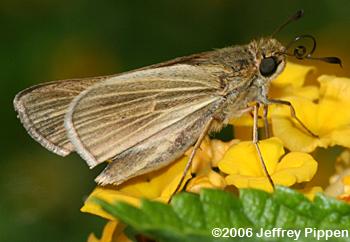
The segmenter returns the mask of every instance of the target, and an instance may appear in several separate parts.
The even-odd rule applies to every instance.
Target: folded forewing
[[[117,185],[129,179],[148,172],[151,171],[156,170],[167,165],[183,155],[185,151],[189,149],[190,146],[194,144],[200,135],[204,131],[203,127],[211,120],[212,113],[215,109],[217,102],[211,104],[192,112],[188,115],[183,117],[175,123],[153,135],[149,138],[142,141],[114,157],[108,164],[104,171],[95,180],[102,185],[113,184]]]
[[[216,73],[220,71],[216,68],[206,68],[181,64],[172,66],[145,70],[129,73],[108,79],[89,88],[74,99],[70,106],[65,120],[65,124],[68,131],[68,135],[76,150],[88,163],[92,167],[106,160],[111,159],[122,152],[133,147],[163,130],[168,129],[191,115],[196,115],[197,111],[205,108],[220,100],[221,96],[217,94],[220,88],[220,83]]]

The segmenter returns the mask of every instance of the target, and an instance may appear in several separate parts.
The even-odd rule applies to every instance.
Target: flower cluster
[[[267,137],[258,143],[268,172],[275,185],[292,186],[298,189],[311,199],[316,192],[322,192],[325,188],[325,193],[346,201],[350,201],[350,114],[350,79],[324,75],[315,78],[316,68],[288,63],[287,68],[279,78],[273,81],[270,94],[275,99],[288,100],[293,106],[297,116],[302,122],[314,135],[310,134],[299,122],[291,117],[289,107],[282,105],[273,105],[269,107],[269,118],[272,130],[273,137]],[[181,185],[182,190],[198,193],[201,188],[212,188],[232,191],[232,188],[256,188],[271,192],[272,187],[265,173],[254,145],[251,141],[251,129],[252,119],[250,115],[245,115],[231,122],[234,126],[235,139],[228,142],[206,138],[196,153],[191,169]],[[123,233],[124,225],[105,212],[92,201],[91,197],[98,197],[108,202],[125,201],[137,206],[141,197],[167,202],[176,189],[191,152],[191,148],[181,158],[164,168],[130,180],[119,186],[113,186],[97,187],[90,195],[81,211],[98,215],[109,220],[103,232],[101,239],[97,239],[94,235],[90,235],[89,242],[95,242],[130,241]],[[322,149],[333,154],[331,148],[335,146],[340,147],[343,151],[338,158],[334,157],[337,165],[337,172],[330,180],[330,184],[327,188],[316,182],[310,181],[318,174],[323,174],[323,168],[317,157],[317,150]]]

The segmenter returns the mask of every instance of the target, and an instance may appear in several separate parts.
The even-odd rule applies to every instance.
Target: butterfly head
[[[255,64],[258,71],[259,69],[259,75],[265,79],[273,79],[277,77],[283,70],[285,66],[286,62],[286,57],[283,53],[285,52],[286,48],[277,40],[273,38],[262,38],[256,41],[252,41],[250,44],[250,48],[254,54],[255,60]]]

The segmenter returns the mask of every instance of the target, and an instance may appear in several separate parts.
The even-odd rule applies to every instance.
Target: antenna
[[[304,13],[304,11],[305,10],[301,9],[297,11],[291,16],[281,25],[272,33],[271,37],[275,36],[278,33],[286,26],[290,23],[298,20],[302,17],[303,17]]]
[[[339,64],[341,68],[342,67],[342,63],[340,58],[336,57],[314,57],[312,56],[314,52],[316,49],[316,39],[312,35],[304,34],[306,35],[301,35],[296,37],[286,46],[286,50],[291,49],[292,45],[303,39],[309,39],[311,40],[313,44],[311,50],[308,50],[306,46],[304,45],[298,45],[293,49],[292,53],[289,53],[285,52],[284,54],[288,55],[289,56],[293,56],[298,59],[301,60],[306,59],[323,61],[327,63],[334,64]]]
[[[342,66],[342,62],[340,58],[336,57],[314,57],[312,56],[314,52],[316,49],[316,39],[311,35],[305,34],[307,35],[301,35],[296,37],[286,46],[286,50],[291,49],[292,45],[304,39],[309,39],[312,41],[313,45],[311,49],[309,51],[305,45],[298,45],[293,49],[292,53],[284,52],[280,54],[284,54],[288,56],[293,56],[298,59],[301,60],[306,59],[323,61],[332,64],[339,64],[341,68]],[[275,36],[278,33],[286,26],[290,23],[294,21],[299,20],[304,14],[304,10],[301,9],[297,11],[291,16],[281,25],[272,33],[271,37]]]

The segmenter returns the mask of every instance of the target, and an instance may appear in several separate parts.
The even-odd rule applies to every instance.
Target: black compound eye
[[[278,65],[275,58],[273,57],[269,57],[261,60],[260,67],[259,66],[260,72],[264,77],[271,76],[276,70]]]

